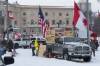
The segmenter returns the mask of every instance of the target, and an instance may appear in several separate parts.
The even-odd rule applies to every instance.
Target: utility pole
[[[4,27],[4,33],[5,31],[4,39],[6,35],[8,40],[9,39],[8,28],[8,0],[5,0],[6,7],[5,8],[5,14]]]
[[[90,44],[90,38],[89,29],[90,21],[89,10],[89,0],[87,0],[86,4],[87,2],[86,6],[87,5],[86,9],[87,7],[87,17],[88,21],[87,32],[87,38],[89,46]]]
[[[6,31],[8,27],[7,25],[8,21],[8,0],[5,0],[6,5],[5,10],[5,16],[4,27],[5,32]]]

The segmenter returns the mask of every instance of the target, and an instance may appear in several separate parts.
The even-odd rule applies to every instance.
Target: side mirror
[[[4,56],[4,63],[5,65],[12,64],[14,63],[14,59],[15,58],[6,56],[5,58]]]

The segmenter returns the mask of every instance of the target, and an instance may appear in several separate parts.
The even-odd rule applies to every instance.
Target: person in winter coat
[[[36,55],[35,54],[35,48],[34,43],[31,43],[30,45],[32,49],[32,56]]]
[[[34,42],[35,49],[36,53],[36,57],[38,55],[39,47],[38,39],[36,38]]]
[[[90,45],[92,50],[93,56],[95,56],[95,52],[96,46],[93,40],[91,40]]]
[[[12,52],[13,46],[14,44],[12,40],[10,39],[9,39],[7,47],[9,52]]]
[[[97,50],[99,46],[98,41],[99,40],[95,40],[96,50]]]

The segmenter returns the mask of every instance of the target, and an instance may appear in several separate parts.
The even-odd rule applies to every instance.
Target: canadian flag
[[[74,13],[73,22],[73,26],[77,29],[77,33],[79,38],[87,38],[87,32],[88,22],[86,18],[82,12],[81,11],[78,5],[76,5],[78,4],[74,2]]]

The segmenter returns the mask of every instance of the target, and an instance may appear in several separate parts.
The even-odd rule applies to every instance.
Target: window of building
[[[54,19],[53,21],[52,19],[52,25],[55,25],[56,24]]]
[[[66,12],[66,16],[69,16],[68,12],[67,14]]]
[[[26,25],[26,19],[23,19],[23,24]]]
[[[59,16],[62,16],[62,13],[60,11]]]
[[[48,16],[48,12],[45,12],[45,16]]]
[[[26,32],[26,29],[23,29],[23,32]]]
[[[67,18],[66,23],[67,26],[69,24],[69,20]]]
[[[16,22],[15,20],[14,25],[17,25],[17,21]]]
[[[46,24],[50,24],[49,23],[48,19],[45,20]]]
[[[26,12],[23,12],[23,16],[27,15],[26,14]]]
[[[35,24],[34,20],[32,18],[31,23],[31,24]]]

